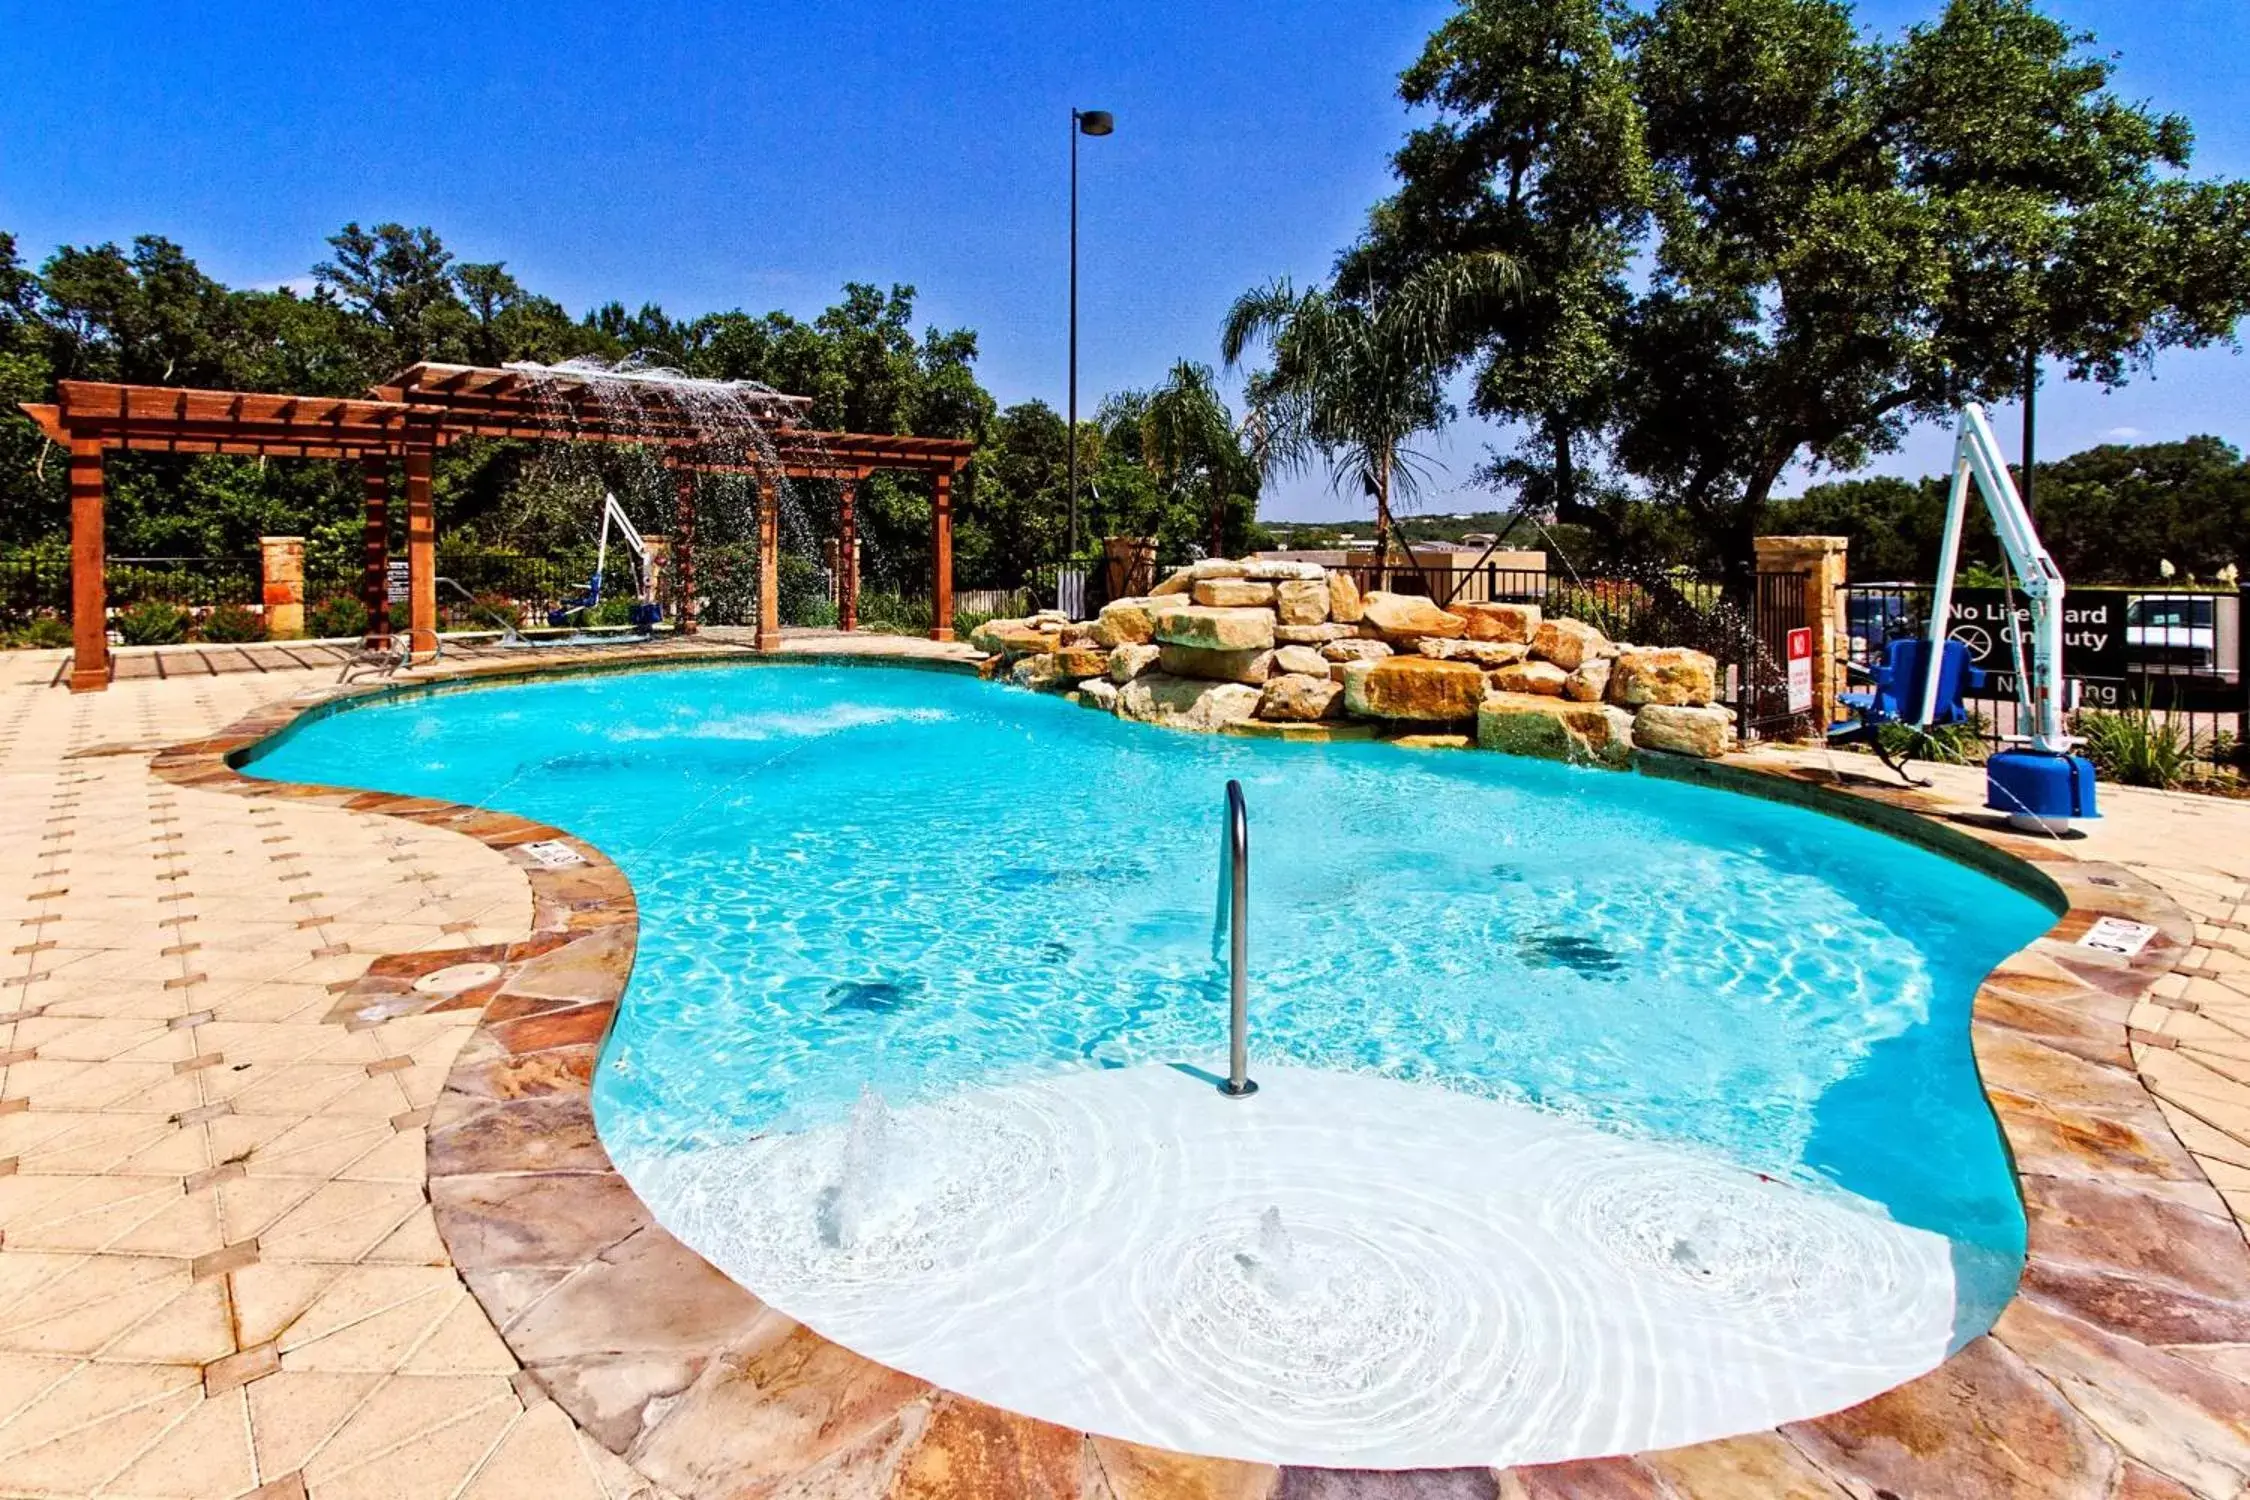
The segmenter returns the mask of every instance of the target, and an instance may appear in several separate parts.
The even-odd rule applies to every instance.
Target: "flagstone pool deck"
[[[0,1496],[549,1497],[864,1495],[1734,1497],[2222,1496],[2250,1482],[2250,804],[2105,788],[2108,816],[2087,839],[2057,845],[1984,827],[1979,773],[1940,771],[1930,793],[1814,785],[1871,763],[1813,752],[1760,752],[1709,775],[1807,800],[1852,796],[1859,812],[2036,864],[2073,908],[2055,931],[1999,968],[1978,994],[1976,1052],[2025,1184],[2033,1247],[2023,1290],[1997,1328],[1933,1374],[1848,1412],[1718,1444],[1530,1470],[1354,1474],[1193,1460],[1067,1431],[968,1402],[858,1358],[762,1307],[651,1224],[594,1139],[584,1093],[595,1050],[631,966],[631,888],[591,845],[579,868],[539,869],[517,847],[556,832],[501,815],[416,799],[281,787],[236,776],[223,756],[325,697],[334,669],[285,667],[120,679],[109,693],[74,697],[53,686],[54,652],[0,657]],[[2132,962],[2075,944],[2104,912],[2155,923],[2162,935]],[[960,659],[965,652],[894,639],[796,637],[790,647]]]

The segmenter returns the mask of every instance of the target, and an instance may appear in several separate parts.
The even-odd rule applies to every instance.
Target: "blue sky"
[[[847,278],[916,284],[927,320],[979,330],[984,379],[1003,401],[1064,395],[1068,108],[1113,109],[1118,133],[1084,144],[1081,393],[1155,381],[1176,356],[1215,360],[1216,323],[1233,295],[1276,274],[1317,279],[1387,184],[1386,159],[1408,124],[1392,83],[1449,6],[1424,0],[1208,0],[1198,5],[710,5],[260,6],[0,3],[0,223],[34,259],[56,246],[163,232],[236,285],[301,279],[345,220],[427,222],[464,258],[498,260],[575,311],[611,297],[652,298],[678,314],[732,307],[817,312]],[[2123,57],[2121,89],[2197,122],[2199,172],[2250,175],[2250,9],[2237,0],[2049,1]],[[2043,452],[2059,453],[2116,435],[2169,437],[2210,430],[2250,447],[2250,360],[2223,352],[2176,355],[2119,395],[2055,386],[2042,404]],[[1480,491],[1453,496],[1493,434],[1466,422],[1442,440],[1428,510],[1488,504]],[[1302,518],[1351,512],[1315,478],[1282,487],[1268,513]],[[1879,467],[1914,474],[1944,465],[1946,437],[1928,432]],[[1862,20],[1888,30],[1932,11],[1938,1],[1866,0]]]

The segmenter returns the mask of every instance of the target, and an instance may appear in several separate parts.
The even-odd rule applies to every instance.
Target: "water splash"
[[[822,1240],[832,1248],[849,1249],[866,1243],[888,1198],[893,1164],[891,1117],[884,1100],[872,1086],[865,1086],[853,1109],[845,1137],[838,1180],[822,1205]]]
[[[1306,1289],[1294,1246],[1278,1206],[1268,1206],[1260,1217],[1253,1250],[1238,1257],[1250,1282],[1276,1301],[1288,1302],[1296,1300]]]

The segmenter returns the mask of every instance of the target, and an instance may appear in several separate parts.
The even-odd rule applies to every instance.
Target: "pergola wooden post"
[[[858,622],[858,545],[856,511],[857,478],[845,478],[840,485],[837,595],[839,628],[846,632],[856,631]]]
[[[778,559],[780,542],[779,485],[774,478],[761,473],[757,478],[758,504],[758,612],[754,646],[761,651],[773,650],[781,644],[779,612]]]
[[[940,470],[933,475],[932,529],[932,626],[929,637],[934,641],[947,642],[954,640],[953,575],[951,493],[952,470]]]
[[[675,621],[678,632],[683,635],[695,634],[699,630],[695,565],[696,480],[693,470],[682,468],[675,472],[675,524],[670,544],[672,565],[678,593]]]
[[[72,592],[74,657],[69,686],[72,692],[106,691],[109,678],[105,560],[103,447],[99,440],[72,438],[69,443],[68,485],[72,524]]]
[[[389,547],[389,460],[383,456],[362,459],[363,525],[363,560],[361,594],[367,613],[367,636],[376,645],[388,644],[390,634],[388,577]]]
[[[415,662],[433,659],[439,651],[435,548],[435,522],[431,490],[432,452],[428,449],[409,449],[403,457],[407,511],[410,623],[410,646]]]

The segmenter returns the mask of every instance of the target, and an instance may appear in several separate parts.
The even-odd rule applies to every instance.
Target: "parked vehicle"
[[[2126,613],[2126,639],[2129,655],[2139,665],[2171,671],[2210,672],[2219,668],[2218,595],[2184,594],[2143,594],[2129,601]]]

